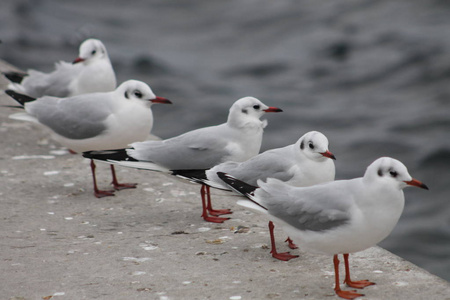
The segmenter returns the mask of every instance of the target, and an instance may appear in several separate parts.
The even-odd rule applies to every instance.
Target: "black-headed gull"
[[[279,108],[267,106],[257,99],[252,97],[245,97],[236,101],[230,108],[227,122],[220,125],[197,129],[172,138],[160,141],[148,141],[130,144],[131,149],[122,149],[114,151],[105,151],[84,153],[84,157],[107,161],[134,168],[165,172],[173,175],[186,170],[201,170],[208,169],[218,164],[228,161],[244,161],[258,154],[262,143],[263,130],[268,121],[259,119],[267,112],[282,112]],[[214,210],[206,205],[206,196],[210,199],[209,194],[209,187],[202,185],[201,192],[203,209],[202,216],[205,221],[220,223],[228,219],[219,217],[217,215],[230,213],[230,210]],[[207,209],[214,215],[209,217]]]
[[[27,73],[9,72],[3,74],[12,82],[8,87],[10,90],[36,98],[44,96],[67,97],[88,93],[113,91],[116,87],[116,77],[107,52],[105,47],[101,41],[97,39],[87,39],[79,46],[79,56],[71,63],[61,61],[55,64],[55,70],[50,73],[45,73],[35,70],[28,70]]]
[[[140,81],[128,80],[120,85],[117,89],[111,92],[85,94],[67,98],[59,98],[46,96],[37,99],[8,90],[4,91],[24,106],[26,113],[12,114],[10,118],[21,120],[30,121],[44,125],[50,130],[54,139],[61,144],[73,151],[79,153],[91,150],[99,150],[125,147],[133,142],[146,140],[153,126],[153,118],[151,107],[152,103],[171,103],[168,99],[156,96],[148,85]],[[94,188],[94,193],[96,197],[110,196],[114,195],[112,191],[102,191],[97,188],[95,173],[95,164],[91,160]],[[116,179],[114,167],[111,165],[114,186],[116,190],[135,187],[135,184],[119,184]]]
[[[335,179],[335,166],[333,160],[335,157],[328,149],[329,143],[327,137],[322,133],[315,131],[310,131],[298,139],[296,143],[288,146],[269,150],[255,156],[244,162],[226,162],[204,171],[197,170],[193,172],[189,171],[179,171],[177,175],[197,183],[201,183],[214,188],[229,190],[230,188],[217,176],[217,172],[223,172],[228,174],[251,185],[255,185],[258,179],[265,180],[268,178],[275,178],[294,186],[301,187],[331,181]],[[299,256],[288,253],[277,253],[273,231],[274,226],[272,221],[269,221],[269,228],[271,243],[271,251],[272,257],[286,261]],[[296,247],[288,237],[289,248],[295,249]]]
[[[309,187],[294,187],[279,180],[269,178],[266,183],[258,179],[256,187],[236,179],[224,173],[218,173],[219,177],[233,189],[246,196],[249,200],[239,200],[238,204],[268,215],[282,225],[284,230],[302,249],[327,254],[334,256],[335,278],[335,293],[344,299],[353,299],[363,295],[353,291],[343,291],[340,287],[338,254],[343,254],[346,272],[344,283],[353,288],[362,288],[375,284],[367,280],[357,281],[351,281],[348,260],[348,254],[364,250],[375,245],[388,236],[399,220],[404,207],[404,200],[403,187],[412,186],[428,189],[426,185],[411,177],[406,167],[400,161],[387,157],[383,157],[374,161],[367,169],[363,177],[349,180],[342,180],[329,182]]]

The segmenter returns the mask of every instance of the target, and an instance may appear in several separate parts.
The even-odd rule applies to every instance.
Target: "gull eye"
[[[97,54],[96,53],[96,50],[94,50],[90,53],[93,55]]]
[[[391,171],[389,172],[391,176],[395,178],[396,176],[397,178],[398,173],[395,171]]]
[[[136,90],[135,92],[134,90],[134,95],[138,98],[142,98],[143,95],[142,94],[140,91]]]
[[[308,144],[309,148],[313,150],[315,148],[312,142],[311,142]]]
[[[260,105],[255,105],[252,107],[256,110],[259,110],[260,109]]]

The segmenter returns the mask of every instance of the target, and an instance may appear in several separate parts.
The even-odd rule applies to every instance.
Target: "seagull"
[[[332,255],[335,269],[335,291],[338,296],[347,299],[353,299],[364,295],[354,291],[347,291],[341,290],[339,282],[339,263],[338,254],[343,254],[346,272],[344,283],[351,287],[360,289],[375,284],[367,280],[357,281],[351,281],[348,258],[350,253],[361,251],[373,246],[388,236],[399,220],[404,207],[404,198],[403,189],[408,186],[413,186],[428,189],[426,185],[416,179],[412,178],[404,164],[394,158],[382,157],[373,162],[367,169],[363,177],[347,180],[341,180],[324,183],[308,187],[296,187],[276,179],[270,178],[265,182],[258,180],[255,187],[219,171],[218,176],[228,185],[236,191],[247,197],[247,199],[238,201],[238,204],[265,214],[283,226],[284,231],[298,244],[305,250]]]
[[[151,107],[152,103],[172,103],[167,99],[156,96],[148,85],[140,81],[134,80],[128,80],[123,83],[115,90],[111,92],[93,93],[64,98],[45,96],[37,99],[11,90],[4,91],[22,105],[27,113],[16,113],[9,117],[13,119],[35,122],[45,126],[50,130],[54,139],[61,144],[76,153],[92,150],[99,150],[124,147],[133,142],[146,140],[153,126],[153,118]],[[94,193],[95,197],[114,196],[113,191],[103,191],[98,189],[95,174],[95,163],[91,160],[91,168],[93,177]],[[120,184],[117,180],[114,167],[111,165],[114,189],[134,188],[136,184]]]
[[[263,131],[267,124],[267,120],[259,120],[267,112],[282,112],[279,108],[267,106],[254,97],[245,97],[236,101],[230,108],[227,122],[219,125],[197,129],[172,138],[160,141],[149,141],[132,143],[130,149],[122,149],[106,151],[94,151],[83,153],[83,157],[106,161],[128,167],[164,172],[175,176],[180,172],[208,169],[218,164],[228,161],[244,161],[258,154],[261,146]],[[232,213],[228,210],[213,210],[211,206],[206,207],[205,197],[210,198],[208,185],[202,184],[201,191],[203,211],[202,216],[205,221],[217,223],[221,223],[230,218],[217,217],[217,215]],[[213,215],[209,217],[208,210]]]
[[[257,155],[244,162],[235,162],[231,161],[220,164],[208,170],[182,171],[178,171],[176,175],[185,179],[211,187],[223,190],[231,190],[217,175],[217,172],[222,172],[230,175],[251,185],[256,185],[258,179],[266,180],[268,178],[275,178],[294,186],[301,187],[335,180],[335,166],[333,161],[335,157],[328,149],[329,142],[326,136],[320,132],[316,131],[310,131],[298,139],[295,143],[285,147],[272,149]],[[269,220],[269,229],[272,249],[271,250],[272,257],[280,260],[287,261],[299,255],[292,255],[288,252],[282,253],[278,253],[276,249],[274,234],[273,230],[274,226],[273,222]],[[292,250],[297,248],[288,237],[289,246]]]
[[[55,70],[50,73],[45,73],[35,70],[28,70],[27,73],[13,72],[7,72],[3,74],[11,81],[8,87],[10,90],[36,98],[45,96],[68,97],[88,93],[113,91],[116,87],[116,77],[107,52],[105,47],[101,41],[97,39],[87,39],[79,46],[79,56],[71,63],[62,61],[55,63]]]

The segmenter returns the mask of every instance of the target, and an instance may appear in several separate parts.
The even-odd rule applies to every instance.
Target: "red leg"
[[[114,196],[114,195],[113,191],[107,191],[99,190],[97,186],[97,183],[95,173],[96,166],[93,160],[91,160],[91,165],[90,163],[93,178],[94,192],[95,197],[100,198],[108,196]]]
[[[293,242],[290,238],[289,236],[285,241],[286,242],[288,242],[288,245],[290,249],[298,249],[298,246],[294,243]]]
[[[346,273],[344,283],[346,283],[349,287],[361,289],[371,285],[375,285],[376,284],[367,280],[356,281],[352,281],[350,278],[350,273],[349,264],[348,257],[349,259],[349,254],[343,254],[344,258],[345,268]]]
[[[280,253],[277,252],[276,249],[274,234],[273,229],[274,229],[274,225],[272,221],[269,221],[268,227],[269,227],[270,236],[271,242],[271,249],[270,253],[272,254],[272,257],[283,261],[288,261],[291,259],[299,257],[298,255],[292,255],[288,252]]]
[[[136,188],[137,184],[135,183],[124,183],[122,184],[118,182],[115,171],[114,165],[110,165],[112,176],[113,181],[112,182],[113,185],[115,190],[119,190],[126,189]]]
[[[204,185],[203,184],[201,188],[202,206],[202,214],[201,216],[205,221],[215,223],[222,223],[227,220],[229,220],[229,218],[225,218],[213,216],[209,216],[207,210],[206,200],[205,197],[207,192],[206,191],[206,186]]]
[[[230,209],[216,210],[213,209],[212,206],[210,192],[210,188],[209,186],[205,186],[205,190],[207,198],[207,209],[210,215],[211,214],[213,216],[217,216],[227,214],[231,214],[232,212]]]
[[[335,291],[338,296],[345,299],[354,299],[361,296],[364,296],[364,294],[360,294],[355,291],[342,291],[340,287],[339,272],[339,264],[338,255],[334,255],[333,262],[334,262],[335,276]]]

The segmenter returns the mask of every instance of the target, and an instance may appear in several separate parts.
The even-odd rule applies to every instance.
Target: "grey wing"
[[[61,62],[56,65],[56,70],[50,73],[45,73],[34,70],[28,70],[29,75],[23,80],[22,84],[28,95],[39,98],[45,96],[66,97],[70,94],[69,86],[74,77],[79,73],[79,66],[73,65],[65,62]]]
[[[32,115],[37,118],[39,122],[48,127],[56,133],[66,138],[73,139],[85,139],[94,137],[99,135],[107,129],[104,121],[111,113],[110,108],[105,100],[98,94],[93,94],[86,97],[86,95],[69,98],[60,99],[52,97],[44,97],[32,102],[26,106],[26,110]]]
[[[257,179],[265,180],[268,178],[275,178],[284,182],[290,180],[294,175],[289,171],[292,165],[289,159],[284,158],[275,152],[264,152],[244,162],[240,163],[226,162],[214,168],[214,172],[223,172],[228,174],[251,185],[256,185]]]
[[[263,191],[258,191],[257,197],[262,196],[261,203],[267,208],[270,214],[300,230],[319,231],[331,230],[349,223],[351,218],[350,210],[352,201],[350,195],[340,192],[340,188],[333,189],[328,187],[331,185],[318,185],[307,188],[298,188],[292,187],[286,184],[280,185],[281,182],[268,181],[271,183],[262,184]],[[267,190],[271,191],[268,194]]]
[[[176,137],[162,141],[149,141],[131,144],[134,150],[127,151],[129,155],[138,160],[150,161],[161,165],[172,170],[201,169],[208,169],[222,162],[230,154],[226,149],[227,141],[221,138],[208,128],[198,129]]]

